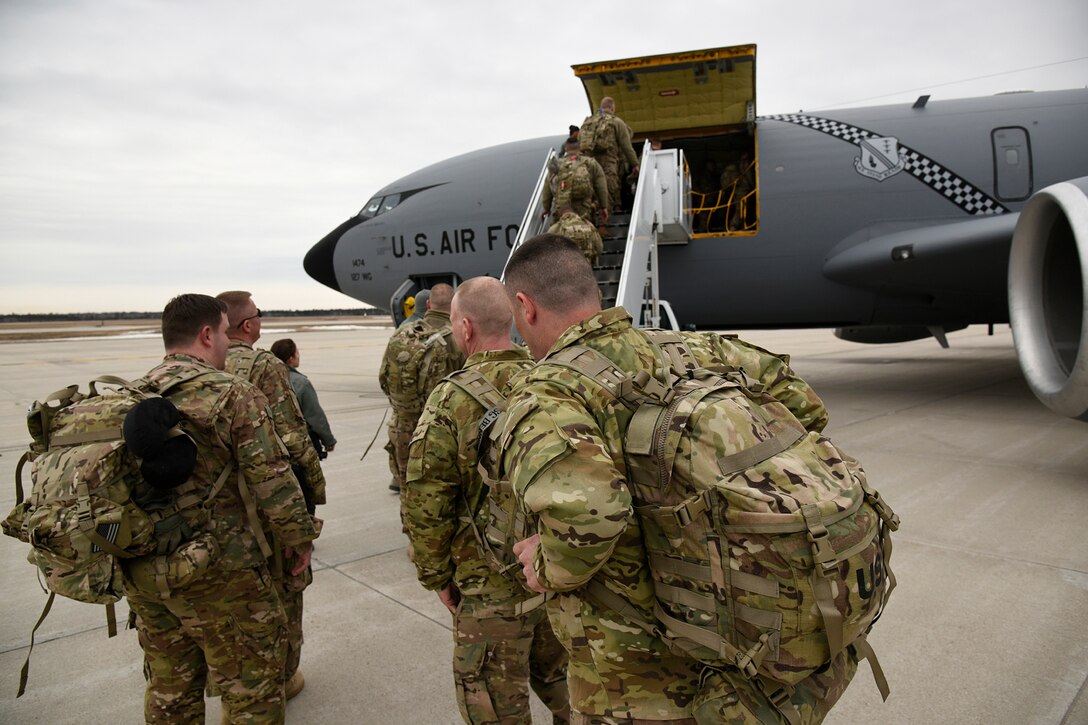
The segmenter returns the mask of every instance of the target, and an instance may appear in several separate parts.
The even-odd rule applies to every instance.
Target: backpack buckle
[[[878,492],[874,490],[868,489],[865,492],[866,499],[886,525],[893,531],[897,531],[899,527],[899,518],[882,498]]]
[[[758,667],[771,648],[770,643],[770,635],[767,633],[762,633],[759,638],[758,643],[746,652],[737,652],[735,659],[736,664],[738,668],[745,677],[749,679],[755,679],[758,675]]]
[[[680,527],[683,528],[691,524],[695,518],[701,515],[707,511],[709,506],[703,493],[698,495],[676,506],[673,510],[673,515]]]
[[[818,564],[824,574],[832,572],[838,564],[838,555],[831,543],[829,537],[829,533],[822,521],[822,517],[817,506],[812,503],[801,507],[801,512],[808,530],[807,537],[812,546],[813,559],[814,565]]]

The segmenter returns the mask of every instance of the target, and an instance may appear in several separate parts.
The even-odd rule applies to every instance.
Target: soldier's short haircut
[[[294,356],[297,351],[297,346],[291,338],[285,338],[276,341],[271,345],[270,350],[276,357],[286,364],[290,358]]]
[[[577,137],[571,136],[566,139],[564,143],[564,147],[573,146],[580,146],[580,141]]]
[[[614,111],[615,107],[615,102],[613,98],[607,96],[603,97],[598,108],[608,111]]]
[[[429,301],[430,309],[445,312],[449,312],[453,294],[453,288],[448,284],[442,283],[438,283],[431,288]]]
[[[522,291],[547,310],[565,312],[600,302],[597,282],[592,268],[579,246],[567,237],[556,234],[547,233],[536,236],[524,243],[510,257],[505,272],[505,282],[508,295],[512,298]]]
[[[164,346],[168,349],[187,346],[194,341],[203,327],[207,325],[217,329],[227,308],[226,304],[216,298],[203,294],[190,293],[180,295],[170,300],[165,307],[162,316],[162,331]]]
[[[509,300],[501,282],[496,279],[488,277],[478,277],[469,280],[459,286],[454,296],[460,315],[470,319],[481,336],[490,338],[509,334],[513,318]]]
[[[249,291],[236,290],[219,293],[215,298],[226,304],[229,324],[229,329],[235,329],[241,322],[248,303],[253,296]]]

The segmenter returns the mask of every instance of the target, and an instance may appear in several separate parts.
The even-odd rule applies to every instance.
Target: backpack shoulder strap
[[[473,369],[460,369],[448,375],[445,379],[471,396],[486,410],[496,408],[505,409],[506,399],[492,383],[478,371]]]
[[[562,350],[546,358],[544,362],[556,364],[573,370],[596,381],[613,397],[633,407],[649,401],[667,402],[671,397],[669,387],[658,380],[647,371],[641,371],[633,375],[626,373],[605,355],[585,346],[573,346]]]
[[[683,338],[677,332],[652,328],[639,330],[661,353],[664,358],[678,375],[690,376],[700,365]]]

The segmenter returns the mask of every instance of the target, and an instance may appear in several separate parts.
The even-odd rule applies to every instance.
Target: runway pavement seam
[[[1084,575],[1088,575],[1088,570],[1084,570],[1045,562],[1021,557],[995,554],[967,547],[959,547],[936,543],[930,541],[914,539],[904,536],[900,533],[896,533],[894,539],[896,545],[907,544],[907,543],[955,553],[965,553],[1000,561],[1005,561],[1038,566],[1061,572],[1066,572]]]
[[[1088,709],[1088,679],[1087,677],[1071,702],[1066,712],[1061,721],[1060,725],[1076,725],[1083,722],[1082,718]],[[1072,719],[1076,716],[1076,720]]]
[[[34,642],[34,647],[39,647],[47,643],[61,640],[88,633],[106,629],[106,625],[101,625],[79,630],[51,635],[36,636]],[[28,640],[27,644],[4,649],[0,649],[0,655],[29,649],[30,645]],[[118,634],[129,630],[121,621]],[[29,631],[27,637],[29,638]]]
[[[342,571],[337,567],[331,567],[327,570],[335,571],[342,576],[367,588],[393,603],[426,619],[448,631],[452,632],[452,626],[449,624],[445,624],[437,620],[425,613],[397,599],[367,582]]]

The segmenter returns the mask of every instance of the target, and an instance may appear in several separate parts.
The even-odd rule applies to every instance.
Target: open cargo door
[[[619,113],[637,137],[702,135],[729,126],[752,123],[755,119],[755,44],[583,64],[571,66],[583,84],[593,113],[604,96],[615,98]]]
[[[685,190],[685,211],[692,218],[691,238],[751,235],[758,233],[758,166],[756,137],[755,44],[583,64],[571,66],[584,87],[593,113],[608,95],[616,101],[617,113],[631,128],[636,142],[645,139],[656,142],[655,148],[680,149],[689,166],[684,171],[691,178],[690,190]]]

